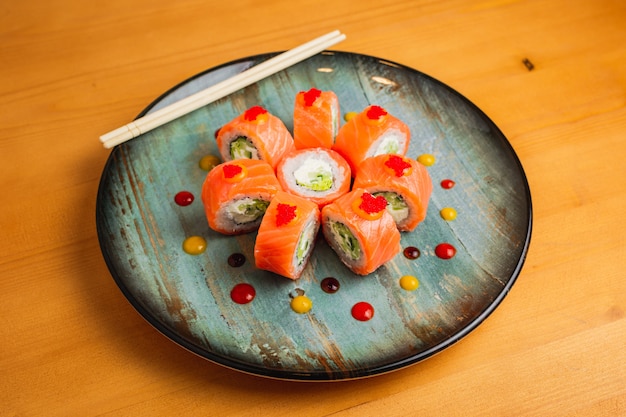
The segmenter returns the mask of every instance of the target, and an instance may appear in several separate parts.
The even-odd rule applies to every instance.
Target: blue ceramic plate
[[[487,116],[460,94],[429,76],[399,64],[364,55],[330,51],[318,55],[129,142],[114,148],[104,169],[98,193],[96,219],[100,245],[111,274],[134,308],[162,333],[181,346],[209,360],[234,369],[263,376],[292,380],[345,380],[384,373],[413,364],[445,349],[473,330],[498,306],[517,278],[525,258],[531,234],[531,202],[529,188],[521,164],[506,138]],[[432,154],[437,160],[429,169],[434,186],[426,220],[413,232],[403,234],[402,246],[418,248],[421,255],[415,260],[400,254],[369,277],[356,276],[343,266],[322,238],[318,239],[311,261],[300,280],[294,281],[254,268],[253,252],[255,233],[231,238],[209,230],[199,195],[206,173],[198,166],[201,157],[217,153],[213,132],[252,105],[261,105],[281,119],[291,131],[294,95],[312,87],[337,93],[343,114],[360,111],[370,104],[379,105],[408,124],[412,133],[409,157]],[[207,71],[180,84],[153,103],[147,113],[240,72],[276,54],[265,54],[235,61]],[[231,290],[239,283],[251,284],[257,295],[249,304],[237,304],[231,298]],[[181,248],[188,236],[201,236],[208,242],[206,252],[192,257]],[[302,292],[314,303],[307,314],[297,314],[290,308],[291,297]],[[355,320],[350,311],[360,301],[373,306],[374,316],[368,321]],[[444,242],[456,248],[456,256],[447,260],[437,257],[435,247]],[[420,287],[410,292],[398,285],[403,274],[418,277]],[[335,293],[325,293],[320,282],[327,277],[335,277],[341,286]],[[196,198],[188,207],[177,204],[174,197],[181,191],[191,192]],[[439,212],[444,206],[454,208],[459,215],[452,221],[443,220]],[[240,267],[229,266],[228,257],[236,252],[245,256],[246,262]],[[440,181],[448,179],[455,181],[454,188],[443,188]]]

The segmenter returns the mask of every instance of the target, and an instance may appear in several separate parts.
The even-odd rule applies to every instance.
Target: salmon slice
[[[277,166],[276,173],[279,182],[284,190],[314,202],[321,208],[350,190],[351,178],[351,172],[348,163],[337,152],[324,148],[306,148],[289,152]]]
[[[323,91],[313,88],[309,90],[300,92],[296,95],[295,102],[293,120],[294,144],[297,149],[314,148],[321,147],[330,149],[332,147],[339,128],[340,114],[339,102],[335,93],[331,91]]]
[[[340,128],[332,148],[344,157],[348,162],[354,175],[359,164],[368,157],[384,154],[394,154],[405,155],[408,149],[410,141],[410,130],[406,124],[379,106],[371,105],[352,118]]]
[[[336,200],[322,209],[322,229],[324,237],[343,263],[356,274],[366,275],[375,271],[382,265],[395,257],[401,250],[400,240],[401,236],[392,217],[386,210],[386,201],[373,196],[362,189],[352,189],[354,190]]]
[[[362,188],[376,196],[381,195],[388,199],[387,211],[392,215],[400,231],[413,231],[426,217],[429,200],[433,189],[432,180],[426,167],[413,159],[396,155],[379,155],[365,160],[360,164],[355,177],[353,187]]]
[[[294,148],[293,138],[283,122],[277,117],[271,114],[261,106],[253,106],[220,128],[216,138],[217,146],[223,161],[228,161],[240,159],[258,159],[267,161],[274,169],[284,154]]]
[[[320,223],[320,216],[317,204],[283,191],[279,191],[270,204],[260,225],[255,243],[254,252],[255,263],[257,268],[270,271],[294,280],[299,278],[308,262],[314,246]]]
[[[258,229],[264,214],[274,195],[281,189],[272,167],[266,162],[260,160],[242,159],[234,161],[225,162],[213,168],[208,174],[203,184],[201,196],[204,206],[207,219],[211,229],[223,234],[232,235],[247,233]]]

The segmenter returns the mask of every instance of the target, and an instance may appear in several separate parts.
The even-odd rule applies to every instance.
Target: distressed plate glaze
[[[136,310],[165,335],[188,350],[224,366],[267,377],[295,380],[335,380],[359,378],[388,372],[418,362],[446,348],[470,332],[494,310],[508,292],[522,268],[531,235],[531,198],[522,166],[504,135],[477,107],[449,87],[416,70],[373,57],[341,52],[325,52],[113,149],[103,173],[97,199],[97,229],[102,252],[114,279]],[[291,131],[294,94],[313,87],[337,92],[343,114],[377,103],[410,125],[412,138],[408,155],[433,154],[437,162],[428,168],[435,184],[426,220],[414,232],[402,234],[402,246],[416,246],[422,253],[416,261],[400,255],[368,277],[357,277],[344,267],[322,239],[318,239],[312,260],[302,277],[295,282],[254,268],[253,254],[255,234],[233,237],[222,236],[208,229],[200,199],[201,186],[206,174],[197,163],[206,154],[217,154],[214,131],[250,106],[260,104],[282,119]],[[145,111],[151,111],[224,79],[274,55],[268,54],[243,59],[206,71],[167,92]],[[230,290],[241,281],[253,285],[257,293],[254,301],[243,306],[230,300]],[[206,252],[195,257],[182,251],[182,241],[190,235],[201,235],[209,241]],[[299,288],[314,302],[309,314],[295,314],[290,307],[290,298]],[[365,300],[375,308],[374,318],[364,323],[351,318],[351,306]],[[443,241],[456,246],[456,257],[445,261],[434,255],[434,248]],[[410,292],[399,288],[399,277],[409,274],[419,278],[420,288]],[[341,283],[340,291],[329,295],[320,288],[321,279],[330,275]],[[176,192],[189,190],[197,197],[191,205],[183,208],[173,202]],[[248,261],[240,268],[229,267],[227,257],[234,252],[244,253]],[[458,213],[457,219],[448,223],[438,215],[442,207],[454,207]],[[457,186],[446,191],[438,183],[449,177]]]

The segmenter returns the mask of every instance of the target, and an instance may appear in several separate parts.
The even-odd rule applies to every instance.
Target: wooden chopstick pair
[[[285,52],[259,64],[230,78],[147,115],[101,136],[100,140],[107,149],[127,141],[217,100],[310,57],[345,39],[345,35],[336,30]]]

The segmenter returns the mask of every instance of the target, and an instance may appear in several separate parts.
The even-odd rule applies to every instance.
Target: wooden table
[[[6,2],[0,9],[0,176],[0,293],[0,416],[310,415],[352,416],[453,415],[626,416],[626,224],[622,218],[626,200],[626,4],[619,1],[338,1],[317,0],[253,2],[132,0],[99,2],[68,0]],[[193,74],[239,57],[286,49],[334,29],[341,29],[349,38],[334,49],[378,56],[421,70],[458,90],[488,114],[508,137],[526,170],[533,198],[534,228],[530,250],[522,274],[500,307],[470,335],[435,357],[390,374],[360,380],[331,383],[298,383],[264,379],[226,369],[189,353],[157,332],[130,305],[111,278],[98,246],[94,212],[99,179],[109,152],[98,142],[98,136],[130,121],[159,94]]]

